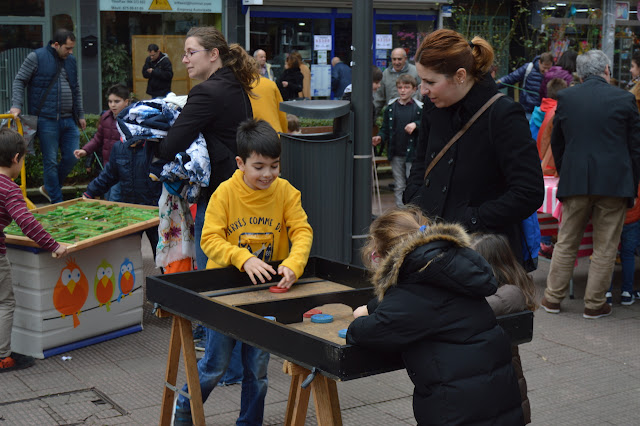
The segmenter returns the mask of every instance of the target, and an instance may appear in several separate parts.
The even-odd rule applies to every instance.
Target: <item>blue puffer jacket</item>
[[[536,56],[532,62],[533,66],[525,82],[523,82],[529,62],[526,64],[509,74],[498,79],[498,88],[500,89],[504,87],[501,83],[512,85],[516,83],[521,83],[521,87],[527,91],[521,90],[519,94],[519,101],[527,113],[531,113],[535,106],[539,106],[541,101],[539,91],[543,76],[540,72],[539,67],[539,56]]]
[[[109,161],[102,172],[88,186],[85,194],[92,198],[97,196],[101,196],[108,191],[111,187],[119,182],[121,190],[120,201],[126,203],[157,206],[162,187],[160,182],[154,182],[149,177],[149,166],[151,159],[151,149],[145,149],[145,141],[139,140],[132,142],[119,142],[114,145],[111,152]]]
[[[56,50],[49,45],[35,50],[38,61],[38,68],[28,87],[29,110],[30,114],[36,114],[35,110],[39,105],[57,71],[59,65],[64,66],[72,92],[78,84],[76,59],[73,55],[69,55],[65,60],[61,60]],[[60,89],[58,80],[53,85],[40,111],[37,115],[41,117],[52,118],[57,118],[60,111]],[[77,111],[74,110],[74,116],[77,116]]]

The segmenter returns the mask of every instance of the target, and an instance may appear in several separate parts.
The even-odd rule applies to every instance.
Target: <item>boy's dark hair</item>
[[[417,83],[414,77],[409,74],[402,74],[397,78],[396,83],[396,87],[400,84],[410,84],[413,88],[417,88]]]
[[[286,116],[288,124],[288,131],[290,132],[299,131],[300,129],[300,121],[299,119],[296,115],[292,114],[287,114]]]
[[[553,99],[557,100],[557,94],[559,91],[568,87],[566,81],[560,78],[552,78],[547,84],[547,97]]]
[[[154,43],[150,44],[149,43],[147,50],[149,52],[153,51],[157,51],[159,50],[159,46],[156,44],[152,44]]]
[[[275,159],[279,158],[281,154],[281,145],[279,137],[277,133],[269,123],[263,120],[248,119],[241,123],[238,128],[236,137],[238,153],[243,162],[254,153],[268,158]]]
[[[17,131],[5,127],[5,128],[0,129],[0,167],[9,167],[12,165],[12,161],[16,154],[19,154],[18,159],[19,160],[25,155],[27,147],[26,141],[24,139]]]
[[[60,45],[62,45],[66,44],[67,40],[74,41],[75,43],[76,38],[72,31],[65,29],[58,29],[54,34],[52,39],[53,43],[57,43],[56,42]]]
[[[129,95],[130,93],[128,87],[121,83],[120,83],[113,85],[108,89],[107,93],[107,97],[112,94],[113,94],[125,100],[129,99]]]
[[[376,83],[377,83],[381,82],[383,75],[382,71],[376,66],[374,64],[372,67],[372,81]]]

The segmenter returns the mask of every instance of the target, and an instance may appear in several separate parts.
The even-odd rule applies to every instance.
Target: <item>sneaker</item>
[[[174,426],[192,426],[193,423],[190,411],[186,411],[178,410],[176,407],[177,397],[174,401],[173,419],[172,424]]]
[[[6,357],[0,359],[0,373],[18,370],[27,368],[33,366],[35,363],[35,358],[14,352],[12,354]]]
[[[50,202],[51,202],[51,199],[49,195],[44,186],[40,186],[39,188],[39,192]]]
[[[547,297],[543,297],[540,303],[540,305],[546,312],[555,314],[560,313],[560,303],[554,303],[550,302],[545,298]]]
[[[584,310],[583,317],[587,319],[596,319],[611,315],[612,311],[611,306],[605,303],[598,309],[591,309],[585,308]]]
[[[207,345],[207,340],[206,335],[204,336],[196,342],[194,342],[196,351],[205,351],[206,343]]]
[[[636,300],[640,300],[640,291],[632,291],[632,295],[635,301]]]
[[[613,302],[612,301],[612,293],[610,292],[606,292],[606,303],[611,306]]]
[[[632,305],[634,302],[634,296],[630,293],[626,291],[623,291],[621,295],[621,304],[627,306]]]
[[[539,255],[548,259],[551,259],[554,247],[552,242],[551,244],[540,243]]]

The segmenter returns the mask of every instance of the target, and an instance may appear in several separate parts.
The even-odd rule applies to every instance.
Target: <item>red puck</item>
[[[284,293],[289,291],[289,288],[282,288],[275,286],[271,286],[270,288],[269,286],[269,291],[273,293]]]
[[[322,314],[322,311],[321,311],[317,309],[311,309],[303,314],[303,317],[306,318],[311,318],[311,316],[318,314]]]

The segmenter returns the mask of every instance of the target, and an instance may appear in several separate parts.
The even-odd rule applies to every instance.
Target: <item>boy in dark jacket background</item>
[[[406,185],[406,181],[410,173],[412,163],[415,157],[415,148],[418,137],[423,103],[413,98],[416,88],[416,81],[411,75],[403,74],[395,82],[400,97],[390,100],[383,113],[382,126],[377,136],[373,136],[372,141],[374,147],[380,144],[387,144],[387,154],[391,164],[395,187],[394,191],[396,206],[403,207],[402,198]]]
[[[121,138],[117,126],[116,118],[123,109],[129,105],[129,90],[124,84],[117,84],[110,87],[107,92],[109,110],[104,112],[100,119],[97,131],[93,138],[85,145],[80,149],[74,150],[74,156],[79,159],[95,153],[100,153],[102,160],[102,168],[104,168],[109,161],[112,148]],[[120,201],[120,187],[117,183],[105,194],[104,199],[111,201]]]
[[[104,195],[110,188],[119,183],[121,188],[120,201],[126,203],[157,206],[162,188],[161,183],[153,181],[149,178],[149,166],[152,158],[152,150],[145,148],[146,140],[117,142],[112,148],[109,161],[100,175],[90,182],[83,196],[90,199]],[[159,237],[158,227],[145,230],[152,247],[154,258]]]

